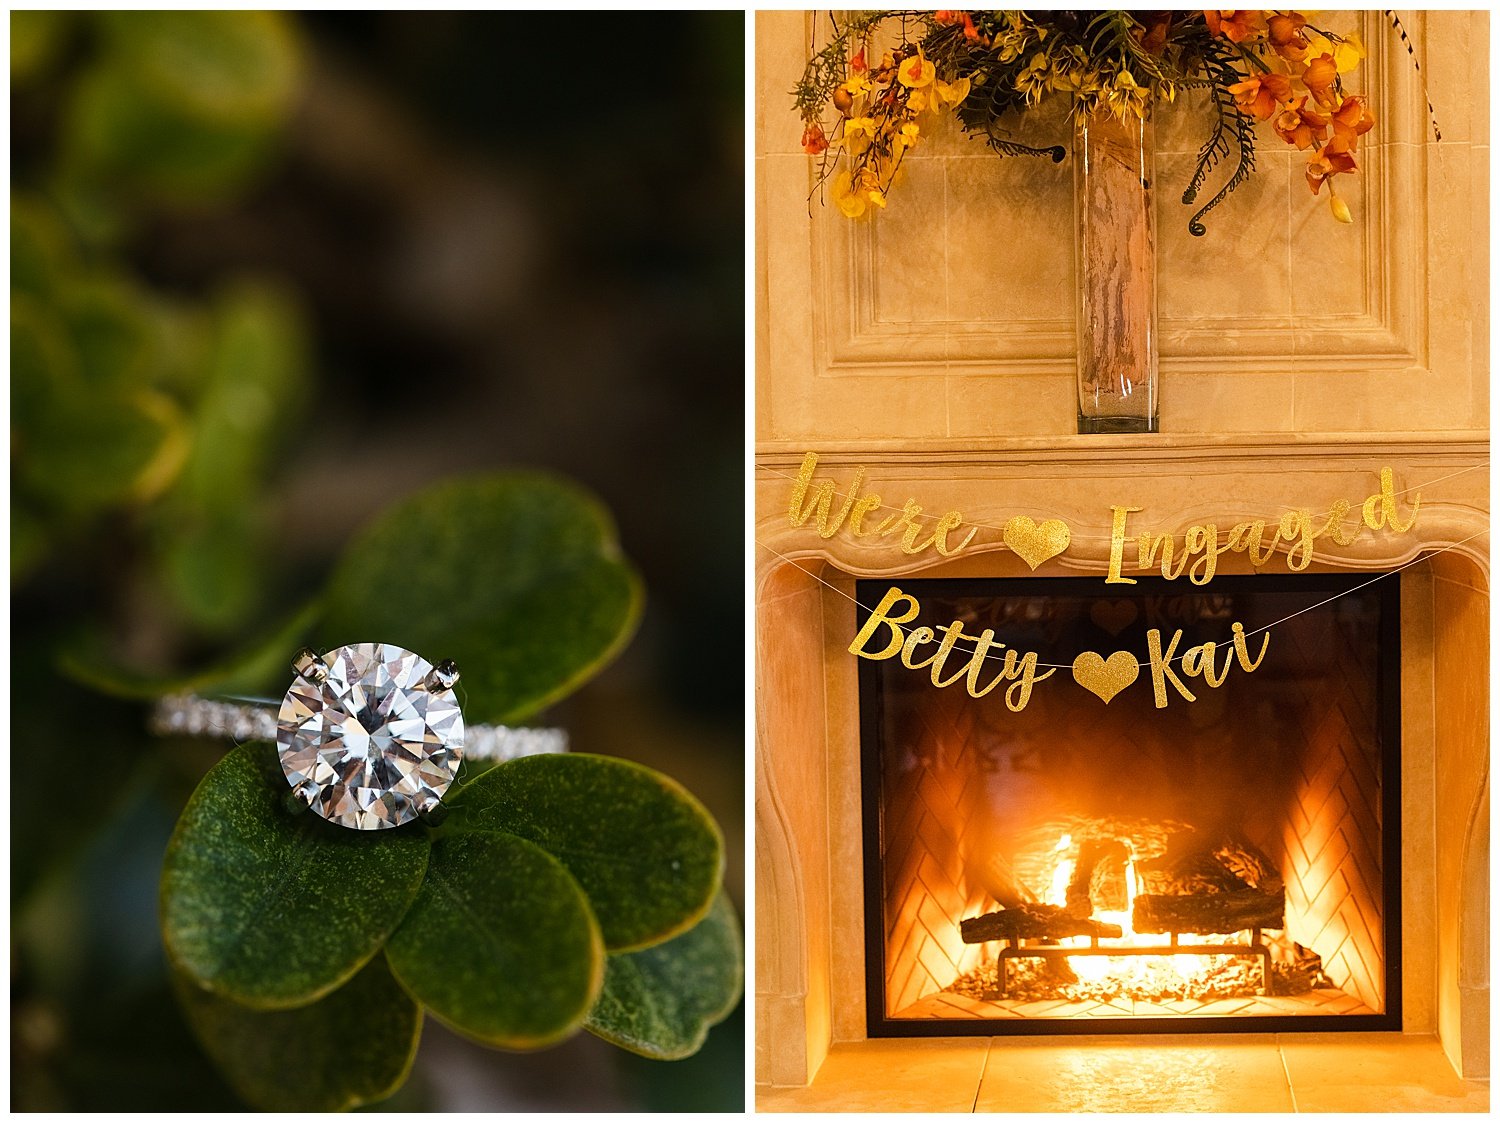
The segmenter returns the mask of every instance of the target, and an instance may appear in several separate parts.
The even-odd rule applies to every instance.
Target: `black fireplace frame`
[[[903,1037],[1081,1035],[1217,1033],[1284,1033],[1342,1031],[1398,1031],[1402,1030],[1401,799],[1401,685],[1400,570],[1385,572],[1224,575],[1205,586],[1192,586],[1184,579],[1138,577],[1135,585],[1107,584],[1102,577],[1018,578],[1014,577],[900,578],[899,587],[921,601],[928,597],[1095,595],[1113,600],[1200,592],[1207,595],[1236,591],[1324,593],[1331,597],[1367,587],[1378,597],[1380,650],[1377,666],[1378,728],[1381,741],[1382,862],[1384,939],[1385,1011],[1379,1014],[1218,1016],[988,1019],[892,1018],[885,1014],[886,953],[881,831],[880,664],[859,658],[858,676],[867,1032],[870,1038]],[[862,627],[893,581],[858,579],[855,585],[857,627]]]

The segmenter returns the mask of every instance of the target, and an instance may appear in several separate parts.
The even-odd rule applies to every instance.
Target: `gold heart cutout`
[[[1139,664],[1134,655],[1125,651],[1117,651],[1106,659],[1091,651],[1085,651],[1075,658],[1072,666],[1074,678],[1078,683],[1098,696],[1107,704],[1111,699],[1134,682],[1139,674]]]
[[[1045,561],[1066,551],[1071,539],[1070,529],[1062,520],[1048,519],[1038,526],[1029,516],[1019,515],[1009,520],[1003,531],[1003,542],[1034,570]]]
[[[1119,636],[1124,629],[1136,620],[1138,612],[1135,602],[1128,599],[1109,601],[1096,601],[1091,608],[1090,613],[1093,622],[1114,636]]]

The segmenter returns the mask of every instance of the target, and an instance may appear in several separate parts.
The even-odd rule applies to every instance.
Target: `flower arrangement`
[[[882,210],[904,159],[934,118],[952,111],[969,135],[983,138],[999,155],[1065,156],[1062,146],[1038,147],[1018,142],[1006,126],[1053,94],[1071,99],[1072,114],[1108,113],[1120,119],[1147,118],[1160,103],[1173,103],[1184,90],[1206,89],[1214,117],[1181,200],[1195,205],[1210,176],[1223,164],[1228,177],[1188,220],[1192,234],[1205,234],[1202,219],[1247,180],[1255,165],[1257,126],[1268,122],[1278,138],[1307,154],[1306,181],[1315,196],[1327,185],[1332,214],[1339,222],[1352,222],[1350,207],[1334,187],[1335,177],[1355,173],[1359,140],[1375,122],[1363,96],[1344,92],[1343,80],[1366,55],[1360,39],[1314,26],[1305,14],[1289,11],[949,11],[868,11],[834,23],[834,36],[810,59],[792,94],[803,119],[802,148],[819,160],[816,192],[826,185],[837,208],[852,219]],[[884,24],[896,28],[896,43],[876,56],[875,35]]]

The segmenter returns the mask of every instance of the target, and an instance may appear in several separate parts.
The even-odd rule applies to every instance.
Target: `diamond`
[[[280,707],[276,736],[281,765],[294,791],[318,813],[341,826],[364,830],[398,827],[435,806],[452,782],[461,760],[465,733],[462,715],[452,690],[436,688],[439,680],[428,681],[434,667],[416,654],[393,645],[364,643],[334,649],[300,672]],[[307,673],[314,666],[326,670],[326,675]]]

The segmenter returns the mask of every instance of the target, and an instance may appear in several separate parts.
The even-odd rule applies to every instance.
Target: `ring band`
[[[276,740],[279,704],[267,699],[217,700],[186,693],[165,696],[158,700],[151,714],[149,728],[154,735],[216,736],[240,743],[251,740]],[[481,724],[467,726],[463,754],[468,759],[502,762],[534,755],[568,752],[568,732],[560,728],[513,727]]]
[[[292,660],[293,682],[280,706],[263,700],[212,700],[189,694],[170,695],[159,701],[150,719],[153,732],[227,736],[239,741],[274,739],[281,768],[296,797],[332,823],[361,831],[397,827],[436,810],[465,759],[501,761],[568,750],[564,730],[466,724],[455,689],[461,674],[453,661],[430,662],[413,652],[389,643],[357,643],[335,648],[322,655],[305,648]]]

